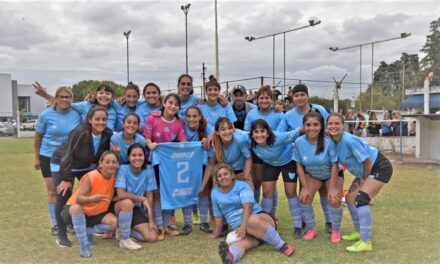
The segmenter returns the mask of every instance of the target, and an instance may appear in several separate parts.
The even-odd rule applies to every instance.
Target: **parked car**
[[[9,126],[2,126],[4,127],[0,127],[0,137],[7,136],[11,136],[15,134],[15,129],[13,127]]]
[[[20,124],[20,129],[23,130],[35,130],[36,126],[36,121],[38,120],[29,120],[26,122],[24,122]]]

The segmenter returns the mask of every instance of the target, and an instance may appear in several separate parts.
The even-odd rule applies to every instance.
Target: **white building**
[[[0,100],[0,122],[5,122],[15,120],[17,120],[17,116],[18,112],[24,113],[27,119],[37,118],[37,117],[46,107],[47,101],[41,97],[35,94],[34,89],[31,84],[18,84],[16,80],[11,80],[11,74],[0,74],[0,89],[1,93]]]

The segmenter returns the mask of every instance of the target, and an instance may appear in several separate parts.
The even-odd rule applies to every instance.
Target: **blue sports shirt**
[[[91,107],[95,106],[98,104],[91,103],[88,101],[80,101],[82,102],[77,102],[72,104],[72,108],[76,111],[81,114],[83,120],[85,120],[89,111]],[[115,131],[117,123],[117,119],[118,119],[116,111],[113,107],[109,107],[107,108],[106,108],[108,115],[108,120],[107,127]]]
[[[253,148],[254,153],[261,159],[266,163],[272,166],[276,166],[277,167],[285,165],[292,160],[293,152],[293,146],[292,144],[299,135],[298,129],[286,132],[274,132],[275,136],[275,141],[273,145],[262,145],[256,144]]]
[[[284,114],[280,112],[276,112],[273,108],[271,111],[267,113],[262,113],[258,110],[260,109],[255,108],[248,113],[245,120],[244,126],[244,130],[246,131],[250,131],[252,123],[254,120],[261,119],[265,120],[272,129],[273,131],[277,131],[276,130],[284,115]]]
[[[223,106],[219,103],[218,102],[214,105],[210,105],[207,103],[198,105],[198,106],[202,113],[205,118],[207,119],[208,123],[215,127],[215,124],[218,118],[223,117],[227,117],[233,124],[237,119],[233,110],[232,107],[231,103],[229,103],[225,106]]]
[[[185,118],[185,113],[188,107],[197,105],[200,98],[196,96],[192,95],[189,95],[188,100],[184,102],[185,101],[181,101],[181,103],[178,115],[183,121]]]
[[[297,110],[297,108],[293,108],[287,112],[286,113],[279,124],[277,128],[277,131],[287,131],[296,129],[304,127],[303,126],[303,119],[306,113],[303,113]],[[327,121],[328,113],[326,109],[320,105],[316,104],[311,104],[311,110],[314,111],[318,112],[323,116],[324,120],[325,125]]]
[[[232,141],[230,145],[226,147],[223,147],[224,155],[225,159],[224,163],[228,164],[234,171],[243,170],[245,169],[245,160],[251,157],[251,154],[249,149],[249,145],[248,136],[245,132],[241,132],[235,131],[233,135]],[[211,158],[215,157],[215,153],[213,149],[211,149],[208,154],[210,159]]]
[[[128,144],[127,145],[123,136],[123,131],[120,132],[114,133],[111,138],[111,144],[114,146],[119,146],[120,150],[119,154],[120,162],[120,163],[125,164],[129,163],[128,162],[128,148],[135,143],[138,143],[145,147],[146,145],[146,141],[144,137],[138,133],[136,133],[134,139]]]

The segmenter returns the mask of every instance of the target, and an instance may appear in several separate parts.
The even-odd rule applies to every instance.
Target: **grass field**
[[[194,231],[187,237],[167,237],[164,241],[144,245],[143,249],[133,252],[119,249],[115,240],[105,240],[97,239],[97,245],[92,248],[92,260],[86,260],[79,257],[78,243],[75,237],[69,236],[74,246],[67,249],[58,247],[55,243],[55,237],[50,235],[44,184],[40,172],[33,169],[33,152],[32,139],[0,138],[0,195],[0,263],[83,263],[87,262],[104,263],[221,263],[216,252],[218,241],[209,241],[196,225]],[[313,242],[295,241],[292,234],[290,215],[284,195],[280,195],[280,204],[278,208],[279,228],[282,237],[296,247],[296,253],[291,258],[287,258],[267,245],[263,245],[247,254],[240,263],[440,263],[440,171],[422,166],[402,165],[394,165],[394,177],[390,182],[374,200],[375,204],[372,208],[373,216],[373,252],[358,254],[345,253],[345,247],[351,244],[344,241],[338,245],[333,245],[328,241],[329,237],[323,230],[323,217],[319,204],[319,197],[315,202],[315,211],[319,235]],[[342,233],[353,231],[348,210],[344,209]],[[352,176],[346,176],[346,186],[352,181]],[[182,225],[180,211],[177,216],[178,224]]]

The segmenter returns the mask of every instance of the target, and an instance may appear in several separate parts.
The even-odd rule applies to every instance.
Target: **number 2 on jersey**
[[[177,178],[178,183],[189,183],[189,176],[184,177],[184,175],[183,174],[187,172],[189,169],[189,163],[188,161],[184,161],[182,162],[177,162],[177,167],[178,173],[177,171],[178,180]]]

